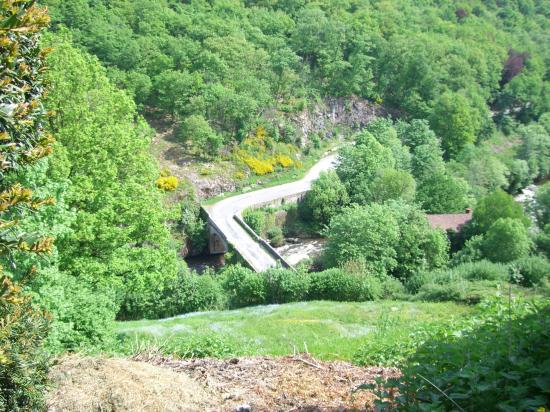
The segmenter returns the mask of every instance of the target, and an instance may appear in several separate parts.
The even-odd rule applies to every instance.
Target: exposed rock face
[[[385,117],[389,115],[388,111],[381,106],[363,99],[355,98],[329,98],[322,104],[317,105],[313,110],[305,110],[298,114],[291,117],[291,119],[296,125],[303,143],[307,142],[307,137],[312,134],[317,134],[324,138],[332,137],[334,127],[339,126],[343,126],[350,129],[359,129],[365,126],[376,117]]]

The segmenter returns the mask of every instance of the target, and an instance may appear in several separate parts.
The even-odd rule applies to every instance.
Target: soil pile
[[[204,385],[208,391],[215,393],[220,400],[219,407],[212,410],[229,411],[292,411],[325,412],[334,411],[372,411],[374,396],[370,391],[359,391],[354,393],[354,389],[365,383],[373,383],[378,376],[385,379],[399,376],[399,370],[392,368],[370,367],[366,368],[358,367],[346,362],[335,361],[331,362],[320,362],[306,355],[290,357],[255,357],[224,360],[213,359],[175,360],[168,358],[141,355],[137,358],[186,374]]]

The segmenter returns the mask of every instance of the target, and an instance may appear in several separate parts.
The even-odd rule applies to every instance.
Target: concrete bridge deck
[[[242,194],[224,199],[213,205],[204,207],[209,217],[212,235],[221,237],[235,248],[238,253],[244,258],[255,271],[261,272],[277,265],[278,259],[248,233],[234,217],[241,216],[242,211],[251,207],[257,207],[275,202],[279,200],[294,201],[310,189],[311,183],[319,177],[320,173],[333,168],[336,161],[336,154],[332,154],[323,158],[310,169],[304,178],[294,182]],[[219,240],[214,238],[215,242]]]

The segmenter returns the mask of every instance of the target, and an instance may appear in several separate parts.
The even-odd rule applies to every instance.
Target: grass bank
[[[351,361],[359,348],[368,341],[383,342],[405,336],[420,328],[447,322],[453,317],[467,316],[474,309],[453,303],[436,303],[384,301],[351,303],[317,301],[252,307],[236,310],[186,314],[179,317],[153,321],[149,320],[117,323],[118,336],[126,353],[141,347],[158,346],[166,354],[174,353],[180,356],[207,356],[222,357],[264,355],[291,355],[295,349],[302,352],[307,348],[310,354],[319,359],[326,360],[339,359]]]

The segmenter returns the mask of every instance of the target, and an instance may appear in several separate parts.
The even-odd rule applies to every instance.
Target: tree
[[[468,229],[472,234],[485,234],[495,222],[502,218],[506,218],[515,219],[522,223],[525,228],[530,227],[531,221],[526,215],[521,204],[517,203],[514,198],[500,189],[481,199],[476,206],[473,213],[473,217]]]
[[[168,311],[163,298],[171,283],[176,281],[179,271],[187,270],[175,251],[175,244],[166,221],[178,219],[178,210],[164,207],[162,199],[164,193],[157,189],[155,183],[161,172],[149,153],[152,131],[137,114],[135,105],[125,92],[119,90],[110,83],[97,59],[73,47],[67,36],[55,36],[49,40],[55,44],[55,51],[48,59],[48,79],[51,89],[46,102],[48,109],[55,113],[50,120],[50,127],[58,139],[57,161],[48,172],[52,180],[62,182],[70,179],[71,184],[64,193],[64,201],[74,214],[70,224],[70,232],[57,240],[57,266],[65,275],[75,277],[80,285],[87,285],[89,293],[82,296],[101,295],[96,304],[109,304],[109,297],[116,298],[115,311],[108,306],[98,314],[111,316],[110,320],[81,317],[65,325],[77,332],[89,324],[113,322],[117,311],[119,318],[150,317],[164,316]],[[56,319],[69,319],[61,313],[66,307],[55,307]],[[60,282],[56,285],[70,285],[74,282]],[[87,316],[96,316],[91,312],[83,312]]]
[[[419,184],[417,191],[417,200],[428,213],[446,213],[461,212],[465,209],[469,202],[468,195],[469,188],[467,183],[462,179],[454,177],[445,172],[439,172],[425,177]]]
[[[488,193],[491,193],[497,189],[502,189],[508,187],[508,177],[510,172],[507,166],[488,148],[469,145],[463,149],[462,153],[457,157],[456,161],[450,162],[450,167],[456,176],[460,176],[467,181],[475,197],[480,198]]]
[[[476,139],[476,134],[479,128],[479,120],[476,112],[469,104],[467,99],[459,93],[445,92],[435,101],[433,110],[430,117],[430,125],[436,134],[441,137],[443,149],[447,158],[455,158],[467,144],[474,143]]]
[[[393,214],[397,220],[400,233],[399,240],[394,246],[396,253],[397,266],[390,272],[395,276],[404,280],[416,273],[423,270],[429,271],[445,267],[448,261],[450,244],[447,236],[442,230],[434,229],[430,226],[425,214],[416,206],[400,202],[392,202],[389,205]]]
[[[372,200],[379,203],[383,203],[389,200],[397,200],[401,199],[407,202],[414,202],[416,191],[416,183],[411,174],[405,171],[392,169],[381,169],[374,179],[371,185]]]
[[[187,117],[182,124],[180,131],[180,135],[183,140],[192,144],[199,153],[205,153],[213,156],[217,155],[223,143],[222,139],[210,126],[207,120],[202,115],[192,115]]]
[[[167,70],[153,78],[154,95],[153,97],[155,104],[166,112],[182,116],[191,114],[196,110],[193,106],[193,97],[197,96],[203,88],[203,82],[202,77],[198,72],[191,73],[184,71]]]
[[[420,270],[431,270],[444,267],[448,260],[449,242],[445,233],[431,228],[425,214],[416,206],[400,201],[390,201],[383,205],[373,203],[366,206],[352,206],[333,218],[325,232],[327,236],[326,261],[331,266],[341,266],[349,262],[360,262],[375,274],[389,274],[405,279]]]
[[[550,135],[543,126],[535,124],[520,127],[518,131],[521,139],[521,144],[518,150],[518,157],[527,162],[529,169],[531,179],[541,179],[547,176],[550,171]]]
[[[398,169],[410,171],[411,165],[411,154],[409,148],[399,139],[397,131],[393,124],[392,120],[388,118],[377,118],[367,124],[366,130],[371,133],[382,146],[389,148],[392,152],[396,165],[394,166]]]
[[[329,224],[332,217],[339,213],[343,207],[349,203],[349,197],[345,187],[340,180],[337,174],[333,171],[322,173],[318,179],[314,181],[309,192],[308,191],[303,200],[298,207],[299,212],[302,218],[312,222],[319,228]]]
[[[531,241],[525,225],[519,219],[507,218],[499,218],[489,229],[481,245],[482,252],[485,257],[494,262],[498,262],[507,263],[519,259],[528,255],[531,247]]]
[[[341,213],[333,217],[326,231],[327,241],[325,252],[325,258],[328,265],[332,267],[342,265],[350,261],[364,262],[368,268],[378,275],[382,275],[394,269],[397,264],[394,246],[399,241],[399,224],[388,207],[374,203],[366,206],[354,206],[343,209]]]
[[[51,153],[53,139],[45,133],[46,119],[42,101],[44,93],[43,76],[46,52],[41,49],[40,36],[49,21],[46,11],[30,0],[5,0],[0,7],[0,33],[2,44],[0,48],[0,65],[3,69],[3,80],[0,84],[0,263],[10,262],[15,267],[14,255],[18,253],[46,254],[52,251],[54,240],[39,233],[28,233],[18,225],[22,217],[33,214],[40,207],[53,203],[48,199],[41,199],[34,195],[31,190],[22,186],[18,174]],[[49,358],[42,345],[49,330],[49,318],[33,305],[29,296],[22,288],[22,283],[35,273],[35,267],[26,273],[24,279],[15,279],[0,266],[0,410],[42,410]]]
[[[548,182],[538,188],[535,193],[535,200],[533,205],[534,211],[537,221],[538,226],[541,228],[545,228],[546,225],[550,224],[550,182]]]
[[[345,146],[340,152],[338,165],[336,171],[341,180],[345,185],[351,200],[360,204],[365,204],[372,201],[374,193],[372,192],[371,183],[379,171],[383,169],[392,169],[396,166],[391,150],[380,144],[373,135],[368,132],[362,132],[356,136],[356,145],[351,147]]]

